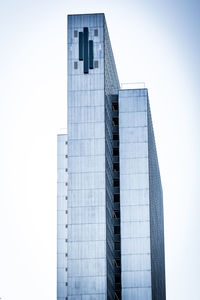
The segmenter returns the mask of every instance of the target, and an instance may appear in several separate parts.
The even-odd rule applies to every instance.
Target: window
[[[118,103],[113,103],[112,106],[112,110],[118,110]]]
[[[69,199],[68,198],[68,196],[65,196],[65,200]]]
[[[65,158],[68,158],[68,155],[65,155]]]
[[[78,61],[74,62],[74,69],[78,69],[78,62],[76,62]]]
[[[120,259],[115,259],[115,263],[116,267],[120,267]]]
[[[120,276],[115,276],[115,283],[120,283]],[[119,250],[120,250],[120,249],[119,248]]]
[[[117,300],[121,299],[121,291],[116,291],[115,294],[115,298],[113,299]]]
[[[118,172],[119,170],[119,163],[114,163],[113,166],[113,171],[114,171]]]
[[[98,36],[98,29],[94,29],[94,36]]]
[[[114,187],[119,187],[119,179],[114,179]]]
[[[66,140],[65,142],[66,146],[68,143]]]
[[[74,30],[74,36],[75,38],[78,37],[78,31],[76,30]]]
[[[98,68],[98,61],[94,61],[94,68]]]
[[[68,286],[68,282],[66,282],[65,285]]]
[[[114,211],[114,217],[115,219],[119,219],[120,217],[120,212],[118,211]]]
[[[68,271],[68,268],[65,268],[65,271]]]
[[[68,242],[68,239],[65,239],[65,242]]]
[[[113,148],[113,156],[119,156],[119,148]]]
[[[120,199],[120,195],[118,194],[114,194],[114,202],[119,202]]]
[[[115,250],[120,250],[120,243],[119,242],[115,242]]]
[[[65,253],[65,257],[69,256],[68,255],[68,253]]]
[[[68,228],[68,225],[66,223],[65,228]]]
[[[68,169],[66,167],[65,172],[68,172]]]
[[[65,185],[67,186],[68,184],[66,181]]]
[[[115,134],[113,134],[113,140],[119,140],[119,135]]]
[[[68,210],[66,210],[65,213],[68,214]]]
[[[114,226],[114,234],[120,234],[120,226]]]
[[[113,125],[118,125],[118,118],[113,118]]]

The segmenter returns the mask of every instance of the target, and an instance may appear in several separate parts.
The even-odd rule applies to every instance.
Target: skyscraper
[[[104,14],[68,15],[68,135],[58,135],[58,174],[57,277],[57,299],[84,300],[88,299],[100,300],[107,299],[140,300],[165,300],[164,230],[163,223],[163,211],[162,190],[151,117],[147,89],[135,89],[121,90],[115,64],[105,19]]]

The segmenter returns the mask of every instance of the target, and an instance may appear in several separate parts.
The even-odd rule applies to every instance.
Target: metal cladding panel
[[[107,288],[106,249],[106,196],[105,189],[106,185],[105,172],[105,109],[104,76],[104,14],[96,14],[92,15],[74,15],[68,16],[68,174],[69,178],[68,183],[68,272],[68,285],[67,295],[68,299],[106,299]],[[98,68],[89,69],[91,63],[89,54],[92,54],[95,60],[99,61]],[[79,34],[73,34],[76,29],[79,33],[83,31],[83,41]],[[93,42],[93,54],[91,51],[89,40]],[[94,36],[94,30],[98,30],[98,36]],[[83,55],[83,61],[81,61]]]
[[[141,90],[121,90],[119,93],[119,131],[120,153],[120,203],[121,247],[121,267],[122,289],[122,299],[131,300],[151,300],[151,267],[150,244],[150,226],[149,203],[149,185],[148,162],[148,139],[147,116],[147,91],[143,89]]]
[[[152,282],[152,300],[166,300],[165,277],[165,265],[164,242],[164,227],[163,206],[163,202],[162,189],[159,168],[156,149],[155,141],[151,116],[149,102],[147,107],[148,111],[148,137],[149,167],[149,185],[150,207],[150,223],[151,245],[151,260]]]
[[[65,255],[67,252],[67,245],[66,241],[68,234],[66,226],[68,221],[66,212],[68,207],[67,202],[67,187],[66,183],[68,182],[68,175],[66,171],[67,169],[67,134],[62,134],[57,136],[57,221],[58,219],[57,226],[57,299],[61,300],[66,298],[64,298],[67,293],[67,288],[66,284],[67,280],[67,274],[66,270],[67,266],[67,258]]]
[[[110,40],[109,37],[109,35],[106,23],[105,24],[104,30],[105,40],[105,80],[105,94],[108,95],[118,95],[120,87],[117,71],[116,67],[113,53]]]

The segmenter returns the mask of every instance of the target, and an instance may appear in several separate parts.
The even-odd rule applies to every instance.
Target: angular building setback
[[[57,248],[57,300],[86,300],[120,299],[141,300],[165,300],[164,228],[163,223],[163,212],[162,191],[157,157],[150,112],[147,89],[121,90],[116,69],[104,14],[68,15],[68,135],[58,135],[58,149]]]

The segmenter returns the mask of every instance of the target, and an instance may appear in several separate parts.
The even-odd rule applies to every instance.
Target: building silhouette
[[[68,125],[67,134],[58,135],[58,169],[57,228],[57,299],[90,300],[116,299],[131,300],[165,300],[164,228],[163,223],[163,209],[162,190],[154,136],[147,89],[120,89],[118,77],[104,14],[68,15]]]

